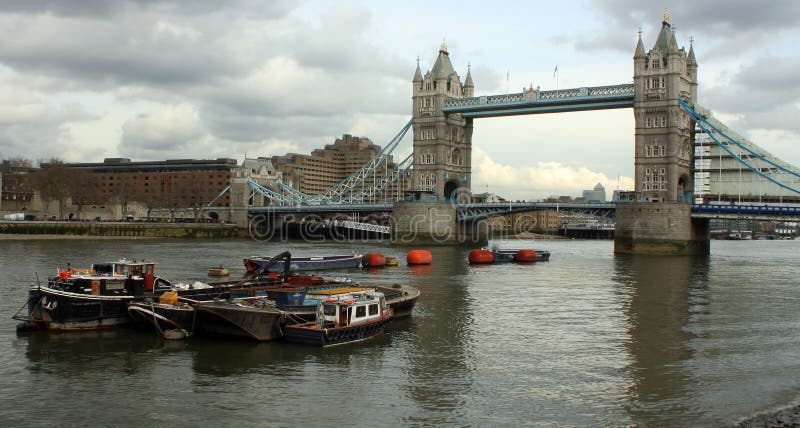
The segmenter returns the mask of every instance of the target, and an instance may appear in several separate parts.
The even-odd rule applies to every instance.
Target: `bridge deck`
[[[592,203],[588,204],[568,203],[514,202],[504,203],[455,204],[458,221],[473,221],[501,215],[542,210],[569,211],[596,217],[613,218],[616,208],[616,203]],[[693,204],[692,209],[692,217],[699,218],[730,218],[763,220],[800,221],[800,205],[778,205],[772,204],[750,205],[736,204],[732,205],[710,204]],[[371,204],[343,205],[328,204],[326,205],[306,205],[262,207],[249,207],[249,214],[310,213],[387,212],[393,212],[393,204]]]
[[[529,114],[554,113],[560,112],[625,108],[633,107],[634,95],[634,84],[622,84],[609,86],[573,88],[551,91],[529,91],[518,93],[466,98],[455,98],[447,99],[442,110],[447,113],[459,113],[464,117],[472,118],[505,116]]]

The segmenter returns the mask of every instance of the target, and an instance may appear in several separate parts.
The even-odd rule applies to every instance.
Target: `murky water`
[[[222,264],[241,276],[243,255],[274,255],[286,248],[299,255],[378,251],[403,258],[406,250],[380,243],[317,244],[228,241],[0,241],[0,264],[3,274],[0,287],[0,418],[5,426],[34,425],[88,425],[365,426],[430,425],[485,426],[564,426],[631,425],[648,426],[727,425],[760,410],[789,403],[800,396],[800,298],[797,279],[800,241],[714,241],[710,258],[614,256],[611,241],[535,241],[494,243],[506,247],[536,247],[553,251],[550,263],[472,267],[465,264],[466,248],[433,248],[433,266],[335,273],[363,283],[410,283],[423,291],[412,318],[394,322],[384,336],[366,343],[323,350],[278,342],[256,343],[195,337],[188,341],[165,343],[149,332],[121,330],[103,332],[17,335],[11,315],[25,302],[26,288],[39,276],[53,275],[57,262],[81,266],[122,257],[154,259],[162,276],[175,280],[207,280],[206,269]]]

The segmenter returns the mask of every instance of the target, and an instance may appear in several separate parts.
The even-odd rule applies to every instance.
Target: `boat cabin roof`
[[[105,263],[92,264],[92,269],[96,274],[113,275],[119,275],[128,276],[126,275],[138,276],[146,274],[153,274],[155,269],[155,263],[146,261],[138,262],[136,260],[132,260],[121,259],[121,260]]]

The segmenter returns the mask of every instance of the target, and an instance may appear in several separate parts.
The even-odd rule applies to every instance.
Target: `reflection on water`
[[[664,401],[675,401],[673,411],[686,416],[690,422],[693,411],[690,404],[680,400],[685,394],[687,379],[691,374],[686,372],[681,363],[692,357],[691,335],[686,328],[690,316],[689,302],[690,290],[697,288],[699,273],[707,271],[707,257],[665,257],[620,255],[615,258],[615,280],[629,300],[625,306],[624,311],[629,320],[630,339],[627,347],[631,357],[631,364],[627,369],[633,380],[630,389],[630,403],[627,407],[633,420],[646,426],[662,426],[670,421],[674,422],[674,415],[657,412]]]
[[[410,266],[409,271],[420,283],[419,287],[431,298],[426,299],[425,314],[421,318],[415,314],[415,326],[405,353],[408,378],[405,388],[409,398],[426,412],[422,414],[408,414],[405,423],[452,424],[464,419],[465,394],[471,389],[473,373],[469,361],[473,358],[470,354],[471,330],[473,315],[468,291],[460,279],[465,273],[464,252],[461,248],[438,248],[433,251],[434,260],[446,260],[450,263],[436,263],[430,266]]]
[[[8,346],[0,348],[0,401],[13,404],[0,408],[0,419],[8,425],[209,425],[295,425],[596,426],[722,426],[757,411],[790,402],[800,391],[800,324],[795,269],[800,241],[715,242],[711,257],[613,256],[611,241],[532,241],[500,243],[500,247],[536,247],[552,251],[551,262],[524,265],[467,266],[467,248],[432,248],[434,263],[429,266],[404,266],[406,249],[371,243],[260,243],[248,241],[0,241],[0,263],[5,269],[0,304],[7,317],[0,319],[0,336]],[[165,342],[150,331],[123,330],[68,334],[39,333],[17,336],[10,315],[23,303],[34,272],[51,272],[56,263],[71,261],[74,267],[123,257],[156,259],[160,275],[178,281],[204,280],[209,266],[229,266],[233,277],[243,274],[242,257],[255,254],[272,255],[287,249],[299,255],[379,252],[401,260],[401,266],[379,270],[355,270],[334,273],[362,284],[411,284],[423,292],[411,318],[396,320],[382,337],[364,343],[324,349],[275,342],[259,343],[197,336],[186,341]]]

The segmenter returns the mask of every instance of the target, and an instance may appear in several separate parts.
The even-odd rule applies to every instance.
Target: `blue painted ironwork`
[[[381,193],[389,186],[397,182],[402,177],[406,176],[413,165],[413,152],[397,165],[397,168],[389,171],[382,177],[375,182],[372,186],[364,187],[359,191],[351,194],[347,200],[351,203],[356,202],[361,203],[365,200],[373,198]]]
[[[542,91],[534,90],[518,93],[466,98],[448,98],[445,102],[442,110],[447,113],[459,113],[464,117],[472,118],[544,113],[621,108],[633,107],[634,95],[634,84],[621,84],[608,86],[572,88],[560,90]]]
[[[219,199],[226,193],[230,190],[230,185],[229,185],[223,190],[205,206],[210,207],[211,207],[214,202],[215,202]]]
[[[306,200],[310,202],[318,201],[339,199],[340,201],[348,199],[344,195],[353,193],[355,189],[362,185],[368,177],[373,176],[378,169],[384,164],[397,146],[400,141],[404,138],[411,126],[411,120],[409,120],[393,139],[377,154],[365,165],[345,179],[318,195],[315,195]]]
[[[692,205],[692,216],[703,218],[744,218],[795,221],[800,220],[800,205],[792,204],[746,204],[742,203],[734,204],[720,204],[711,203],[707,204],[696,204]]]
[[[679,100],[680,106],[684,109],[703,131],[707,133],[717,145],[727,152],[731,156],[754,173],[766,179],[776,185],[787,190],[800,194],[800,190],[787,185],[762,172],[760,168],[755,167],[735,153],[729,148],[727,144],[723,143],[717,135],[722,135],[731,143],[755,155],[756,153],[721,131],[696,111],[683,100]],[[798,174],[781,166],[780,169],[793,175],[798,176]],[[777,167],[779,165],[771,161],[766,161]],[[767,160],[758,153],[760,160]]]
[[[250,178],[246,181],[252,190],[250,196],[252,197],[256,192],[275,202],[282,204],[287,204],[295,202],[293,199],[277,192],[256,182]]]
[[[614,217],[616,204],[612,203],[596,203],[592,204],[562,203],[520,202],[513,203],[491,203],[459,204],[456,206],[457,210],[457,216],[459,221],[474,221],[497,216],[509,214],[542,210],[569,211],[589,216],[609,219]]]
[[[377,177],[378,170],[384,165],[399,143],[411,128],[411,121],[409,120],[387,145],[369,161],[348,177],[319,194],[315,195],[307,194],[279,180],[276,184],[283,194],[273,192],[281,197],[267,197],[280,204],[286,203],[310,205],[329,204],[335,201],[341,204],[350,204],[363,202],[363,200],[380,194],[385,188],[394,183],[401,177],[407,174],[412,162],[413,156],[412,154],[399,164],[397,168],[386,172],[382,177],[374,179],[374,183],[368,184],[367,180],[371,177]]]

